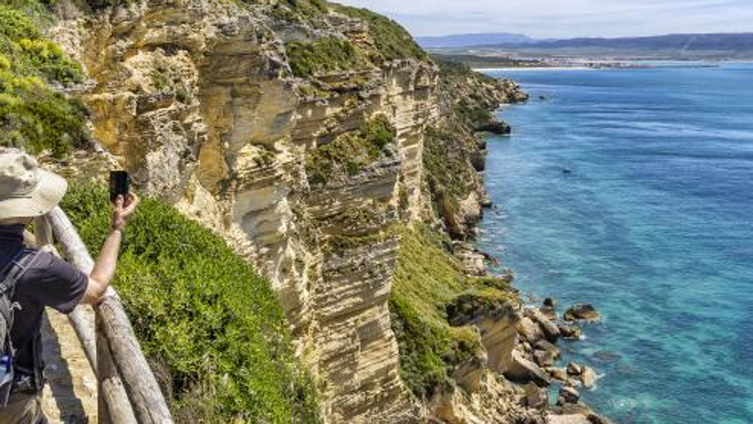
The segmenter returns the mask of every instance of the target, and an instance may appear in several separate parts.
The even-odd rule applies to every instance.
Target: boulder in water
[[[580,338],[582,334],[582,329],[578,326],[573,324],[559,323],[558,328],[563,338],[567,339],[576,340]]]
[[[550,380],[541,369],[539,366],[525,358],[524,358],[522,353],[518,351],[512,351],[512,359],[510,364],[504,375],[511,380],[522,383],[532,382],[541,387],[545,387],[550,384]]]
[[[559,357],[560,353],[560,349],[555,345],[552,343],[545,340],[539,340],[533,347],[537,350],[550,351],[553,353],[554,358],[555,358]]]
[[[547,371],[551,377],[557,380],[564,382],[568,380],[568,375],[565,369],[561,368],[553,367],[549,367],[551,368],[547,368]]]
[[[538,309],[533,309],[531,312],[531,316],[533,320],[537,322],[542,330],[547,340],[551,342],[556,342],[561,335],[559,330],[557,326]]]
[[[521,337],[530,343],[533,344],[545,337],[540,327],[534,321],[527,317],[522,317],[519,321],[517,325],[517,330]]]
[[[554,323],[557,322],[558,317],[557,314],[556,309],[550,307],[544,306],[543,305],[540,309],[541,313],[549,320]]]
[[[548,367],[553,365],[555,359],[553,351],[543,350],[536,350],[534,353],[534,358],[537,364],[542,367]]]
[[[587,303],[579,303],[572,306],[566,310],[563,316],[564,320],[569,322],[576,321],[584,321],[591,322],[600,320],[600,315],[592,305]]]
[[[567,365],[566,369],[568,374],[571,375],[576,376],[580,376],[582,372],[582,366],[574,362],[569,362]]]
[[[583,366],[582,371],[580,377],[584,388],[589,389],[593,388],[597,379],[595,371],[591,368],[587,366]]]

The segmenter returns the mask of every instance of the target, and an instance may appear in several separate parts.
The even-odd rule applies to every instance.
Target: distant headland
[[[604,38],[536,39],[520,34],[464,34],[433,37],[417,37],[418,42],[435,55],[464,63],[474,68],[500,68],[577,67],[635,67],[635,61],[644,60],[664,61],[668,60],[701,61],[753,60],[753,33],[679,34],[639,37]]]

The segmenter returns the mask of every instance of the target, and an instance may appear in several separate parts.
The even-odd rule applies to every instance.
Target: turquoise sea
[[[517,80],[531,96],[530,103],[508,107],[499,114],[514,127],[511,137],[490,137],[485,184],[496,206],[486,213],[479,238],[481,248],[497,257],[517,274],[516,286],[524,293],[559,298],[561,312],[572,302],[591,302],[602,314],[604,322],[584,327],[585,340],[563,344],[566,359],[590,365],[601,375],[596,390],[583,392],[583,400],[619,423],[753,423],[753,64],[726,64],[711,68],[664,66],[656,69],[579,71],[495,71],[488,74]]]

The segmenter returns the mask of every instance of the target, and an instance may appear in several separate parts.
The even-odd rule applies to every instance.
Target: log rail
[[[98,381],[98,415],[100,424],[172,424],[173,420],[164,397],[134,334],[133,329],[116,291],[111,286],[101,302],[93,307],[95,318],[94,322],[88,317],[92,314],[85,310],[90,306],[79,305],[68,317]],[[66,259],[85,274],[89,275],[95,263],[72,223],[59,206],[46,215],[35,220],[34,235],[27,234],[28,241],[33,241],[37,248]]]

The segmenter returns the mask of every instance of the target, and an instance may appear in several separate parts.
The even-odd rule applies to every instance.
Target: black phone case
[[[118,195],[122,195],[125,197],[129,194],[129,177],[127,172],[123,171],[112,171],[110,174],[110,200],[114,202]]]

